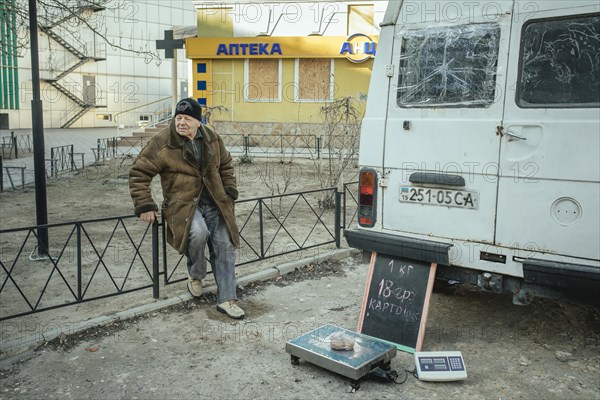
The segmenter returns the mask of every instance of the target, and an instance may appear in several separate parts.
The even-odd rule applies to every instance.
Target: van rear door
[[[501,146],[497,233],[497,244],[539,252],[550,252],[560,255],[598,260],[600,237],[600,133],[600,6],[597,2],[583,1],[538,1],[536,12],[528,20],[526,13],[515,12],[512,45],[515,49],[521,48],[519,54],[510,60],[509,82],[517,82],[516,86],[510,85],[507,93]]]
[[[427,2],[405,3],[396,26],[393,63],[396,74],[392,81],[392,94],[389,99],[383,162],[387,188],[383,192],[383,228],[413,234],[494,243],[500,139],[498,128],[501,124],[509,49],[512,1],[503,0],[492,3],[462,2]]]

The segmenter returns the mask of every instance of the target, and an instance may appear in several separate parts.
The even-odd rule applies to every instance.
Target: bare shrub
[[[258,175],[260,179],[269,191],[271,196],[279,195],[280,196],[284,195],[290,187],[294,173],[294,165],[291,159],[286,161],[284,156],[277,162],[271,162],[267,161],[263,163],[259,164]],[[282,197],[277,197],[277,204],[274,204],[273,199],[270,199],[271,206],[271,210],[275,210],[277,219],[282,215]]]
[[[227,107],[220,105],[218,106],[209,106],[203,107],[203,117],[205,121],[205,124],[208,125],[212,126],[212,117],[214,113],[230,113],[230,111]]]
[[[321,114],[323,118],[325,135],[322,139],[323,150],[319,159],[314,160],[315,169],[320,182],[321,188],[328,188],[335,187],[343,191],[344,175],[348,169],[356,165],[355,161],[358,155],[360,128],[360,122],[363,115],[357,106],[358,100],[352,97],[345,97],[321,108]],[[333,197],[320,199],[319,205],[322,209],[335,208]]]

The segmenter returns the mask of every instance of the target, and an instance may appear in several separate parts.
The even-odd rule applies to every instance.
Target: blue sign
[[[238,44],[219,44],[217,51],[217,55],[243,55],[270,55],[277,54],[282,55],[281,47],[279,43],[242,43]]]
[[[355,63],[360,63],[367,60],[376,54],[377,43],[375,42],[367,35],[358,33],[350,36],[342,45],[340,51],[340,55],[345,55],[348,60]]]

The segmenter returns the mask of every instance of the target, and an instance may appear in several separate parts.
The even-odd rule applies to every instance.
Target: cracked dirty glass
[[[524,29],[522,43],[520,80],[518,100],[520,106],[527,107],[543,105],[553,107],[564,106],[597,106],[600,102],[600,15],[572,17],[568,19],[550,20],[529,23]]]
[[[469,24],[456,26],[440,27],[401,31],[402,45],[397,97],[398,105],[402,107],[488,107],[495,101],[496,85],[496,75],[500,36],[500,27],[496,24]]]

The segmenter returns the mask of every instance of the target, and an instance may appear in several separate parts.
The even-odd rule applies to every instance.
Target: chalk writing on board
[[[396,271],[402,278],[404,275],[409,276],[411,271],[415,268],[410,264],[400,263],[400,265],[396,267]],[[391,259],[389,263],[388,264],[390,268],[390,274],[394,274],[395,270],[394,268],[396,259]],[[398,264],[397,262],[396,265]]]
[[[410,320],[419,321],[420,313],[413,311],[408,308],[392,303],[374,299],[370,298],[369,301],[368,310],[379,311],[383,313],[388,312],[395,315],[403,316]]]
[[[359,324],[359,331],[363,333],[389,341],[411,349],[420,347],[423,325],[426,321],[431,286],[435,275],[435,267],[427,263],[414,260],[400,259],[381,254],[373,254]]]

